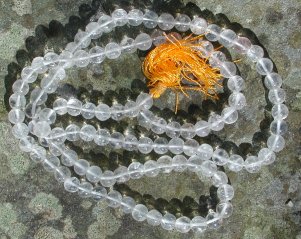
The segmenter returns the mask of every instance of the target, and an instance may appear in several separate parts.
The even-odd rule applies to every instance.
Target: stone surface
[[[301,2],[297,0],[280,1],[276,0],[265,1],[261,0],[254,1],[226,0],[189,1],[185,0],[184,5],[191,1],[202,10],[208,10],[215,14],[224,14],[232,22],[236,22],[253,31],[276,65],[279,74],[283,76],[284,87],[287,92],[287,104],[290,110],[288,121],[289,131],[286,137],[287,145],[284,151],[277,155],[277,161],[256,174],[241,172],[237,174],[227,172],[230,180],[235,189],[235,196],[233,201],[234,213],[218,231],[210,231],[200,237],[190,234],[184,235],[174,232],[167,232],[158,227],[154,228],[144,223],[135,222],[130,216],[125,216],[119,211],[106,208],[103,204],[81,199],[63,191],[63,186],[58,184],[51,174],[45,173],[41,165],[34,165],[26,154],[22,154],[16,147],[17,141],[11,136],[4,100],[6,90],[4,79],[7,74],[7,66],[15,60],[16,50],[25,48],[25,39],[34,33],[37,26],[41,24],[48,25],[52,19],[66,24],[71,15],[77,15],[80,4],[91,2],[86,0],[0,0],[0,143],[0,238],[25,239],[63,238],[90,239],[102,238],[115,239],[179,238],[272,239],[300,239],[301,207],[301,145],[301,120],[301,42]],[[101,68],[90,70],[69,70],[69,81],[76,88],[81,87],[103,90],[115,90],[121,87],[130,87],[132,79],[143,78],[139,67],[141,60],[137,55],[123,57],[118,62],[106,61]],[[230,140],[238,144],[245,142],[252,143],[253,133],[260,131],[260,122],[264,119],[266,102],[261,80],[248,66],[242,63],[237,65],[246,80],[248,107],[240,112],[239,122],[217,135],[223,139]],[[132,181],[127,185],[141,194],[149,194],[156,198],[162,197],[168,200],[176,196],[182,201],[186,194],[195,200],[202,194],[208,195],[208,185],[204,182],[200,182],[196,176],[185,173],[149,179],[145,178],[140,181]],[[156,105],[161,108],[174,106],[174,96],[169,93],[157,100]],[[181,107],[186,110],[191,102],[182,96]],[[153,1],[157,6],[164,5],[161,1]],[[56,46],[57,42],[49,42],[49,47]],[[193,97],[193,103],[197,103],[197,97]],[[86,147],[84,151],[89,152],[90,148]],[[102,75],[99,81],[98,73]],[[70,89],[70,95],[74,90]]]

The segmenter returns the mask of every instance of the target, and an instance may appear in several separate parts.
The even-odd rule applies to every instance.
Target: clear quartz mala
[[[19,141],[20,150],[29,153],[33,161],[41,163],[46,171],[54,173],[56,179],[64,184],[65,189],[69,192],[76,192],[82,197],[90,197],[96,200],[106,200],[109,207],[115,208],[119,207],[127,214],[131,214],[136,221],[145,221],[154,226],[160,225],[167,230],[175,230],[185,233],[191,230],[197,233],[203,233],[207,228],[216,229],[220,227],[223,220],[232,214],[233,208],[230,202],[234,195],[234,189],[228,182],[228,176],[223,172],[218,170],[217,166],[227,166],[231,171],[238,172],[244,168],[249,172],[254,173],[259,171],[261,166],[273,163],[276,158],[275,154],[284,148],[285,142],[283,135],[288,130],[284,120],[288,115],[288,109],[285,105],[285,91],[281,88],[282,82],[281,76],[273,71],[273,62],[264,56],[264,50],[259,46],[253,45],[248,38],[237,36],[235,32],[229,29],[223,29],[214,24],[208,24],[203,18],[197,17],[191,20],[186,14],[180,14],[175,18],[166,12],[158,16],[155,12],[148,10],[144,13],[140,10],[134,9],[128,12],[122,9],[117,9],[110,15],[102,15],[97,22],[91,22],[86,27],[86,31],[79,31],[72,42],[67,45],[65,50],[59,55],[49,52],[43,57],[36,57],[30,66],[22,69],[21,78],[13,84],[13,93],[9,100],[11,110],[8,115],[9,121],[13,124],[12,133]],[[135,39],[127,38],[120,43],[110,42],[104,47],[96,46],[84,51],[90,44],[92,39],[96,39],[118,27],[126,25],[135,26],[143,24],[147,28],[152,29],[158,26],[163,32],[175,28],[180,32],[190,31],[197,35],[204,34],[207,39],[200,50],[200,54],[209,58],[209,65],[219,68],[223,77],[228,78],[228,87],[231,91],[228,104],[220,114],[215,113],[209,117],[208,121],[199,121],[195,124],[185,124],[181,125],[177,122],[168,123],[151,112],[152,98],[147,93],[141,93],[135,101],[129,101],[125,106],[117,104],[110,107],[104,104],[95,105],[89,102],[84,104],[76,98],[65,99],[59,97],[53,104],[53,109],[47,108],[45,104],[49,94],[55,93],[59,84],[66,76],[65,69],[72,67],[85,67],[90,63],[99,64],[106,59],[117,59],[122,53],[133,53],[137,50],[149,50],[152,44],[157,45],[165,41],[163,35],[150,36],[142,32]],[[271,134],[267,141],[267,147],[260,150],[257,155],[250,155],[244,160],[240,155],[232,154],[221,148],[214,149],[210,144],[200,144],[192,138],[196,136],[205,137],[212,131],[222,130],[225,124],[234,124],[238,117],[238,111],[246,105],[246,99],[242,92],[244,88],[244,80],[236,74],[236,65],[228,61],[222,52],[214,50],[211,43],[216,41],[226,47],[246,56],[255,63],[257,72],[265,77],[264,84],[269,91],[268,98],[273,105],[271,113],[274,119],[270,126]],[[197,216],[191,219],[184,216],[178,218],[169,213],[161,214],[157,209],[150,210],[144,205],[136,203],[132,197],[122,195],[113,189],[108,192],[105,188],[132,179],[138,179],[143,176],[156,177],[160,173],[181,172],[185,170],[194,172],[202,178],[207,178],[216,187],[219,201],[215,211],[209,210],[207,217]],[[64,145],[66,141],[93,141],[100,146],[109,145],[115,149],[137,150],[145,155],[154,150],[159,156],[157,161],[150,160],[145,163],[133,162],[127,167],[121,166],[113,171],[108,170],[103,172],[99,166],[91,165],[86,159],[79,159],[77,153]],[[124,135],[118,132],[111,133],[105,129],[96,129],[91,125],[86,124],[81,127],[72,123],[64,129],[59,127],[50,128],[56,121],[56,116],[67,114],[74,116],[81,115],[86,119],[96,118],[101,121],[112,119],[118,121],[125,117],[136,118],[140,125],[159,135],[165,133],[170,139],[159,137],[154,141],[146,137],[137,138],[133,135]],[[34,88],[29,95],[30,84],[34,83],[39,75],[46,73],[40,83],[40,87]],[[71,176],[71,166],[77,176]],[[165,155],[168,151],[172,153],[173,157]]]

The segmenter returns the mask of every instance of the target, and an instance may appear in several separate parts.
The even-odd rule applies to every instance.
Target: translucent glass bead
[[[255,173],[259,171],[261,167],[261,163],[260,162],[256,156],[248,156],[245,161],[245,169],[250,173]]]
[[[189,140],[185,141],[183,149],[185,155],[186,154],[187,156],[191,156],[196,154],[199,146],[199,144],[196,140],[192,139],[187,139]]]
[[[258,156],[258,158],[260,162],[264,165],[268,165],[271,164],[276,160],[276,156],[275,153],[271,150],[267,148],[263,148],[259,151]]]
[[[34,135],[35,135],[40,138],[44,138],[48,136],[50,134],[51,130],[51,128],[48,122],[44,121],[39,121],[41,122],[37,122],[34,126],[33,131]]]
[[[135,117],[139,114],[140,110],[136,103],[136,102],[133,101],[129,101],[125,104],[124,108],[125,114],[126,116],[131,118]]]
[[[224,218],[228,218],[232,215],[233,211],[233,207],[231,203],[227,202],[221,202],[223,203],[219,203],[216,208],[216,212],[218,213],[220,217]]]
[[[128,171],[128,168],[124,166],[119,166],[116,170],[115,168],[114,174],[117,182],[119,183],[123,183],[129,180],[130,178]]]
[[[173,16],[171,14],[167,13],[163,13],[159,16],[158,21],[158,26],[164,31],[166,31],[172,29],[175,25],[175,20]]]
[[[80,138],[80,134],[79,136],[80,129],[77,125],[71,124],[68,127],[67,125],[65,132],[66,132],[66,136],[69,141],[78,141]]]
[[[124,149],[126,149],[128,151],[132,151],[137,149],[138,141],[136,137],[132,135],[126,135],[124,141],[124,146],[123,144]]]
[[[37,163],[40,162],[44,161],[46,156],[46,149],[40,146],[36,145],[35,144],[31,150],[30,154],[30,158],[35,162]]]
[[[95,186],[91,193],[91,197],[96,201],[101,201],[105,199],[107,195],[107,191],[104,187],[100,186],[96,186],[96,188]]]
[[[154,151],[159,154],[164,154],[168,152],[168,142],[166,138],[161,137],[157,138],[154,142]]]
[[[149,109],[152,107],[153,103],[153,99],[150,94],[144,93],[140,93],[136,100],[137,105],[138,105],[144,109],[148,110]]]
[[[103,146],[107,145],[110,141],[110,134],[108,130],[106,129],[99,129],[97,133],[94,137],[94,141],[97,145],[102,146]]]
[[[222,220],[217,213],[213,212],[211,212],[207,215],[206,219],[208,228],[212,229],[216,229],[220,228],[222,224]]]
[[[29,132],[28,126],[26,124],[22,123],[18,123],[14,125],[12,129],[12,133],[15,137],[19,139],[23,138],[27,136]]]
[[[251,41],[248,38],[244,37],[238,37],[234,42],[234,43],[233,47],[236,52],[237,50],[237,52],[242,54],[246,54],[251,47],[252,45]]]
[[[117,121],[119,121],[125,117],[124,106],[118,103],[114,104],[111,108],[111,118]]]
[[[36,81],[38,74],[33,68],[29,67],[25,67],[25,69],[24,67],[21,73],[21,79],[26,82],[28,83],[32,83]]]
[[[81,139],[88,142],[93,140],[96,133],[96,129],[91,125],[84,125],[81,129],[80,131],[80,135]]]
[[[157,162],[152,160],[148,160],[144,165],[144,174],[149,177],[155,177],[159,174],[160,170],[158,167]]]
[[[133,219],[140,222],[145,220],[148,212],[148,210],[146,206],[142,204],[137,204],[133,209],[132,213],[132,217],[135,218]]]
[[[87,182],[81,182],[81,183],[78,190],[78,195],[82,198],[87,198],[91,196],[91,193],[93,189],[93,185],[91,183]]]
[[[46,93],[41,89],[37,87],[31,92],[30,98],[30,102],[37,103],[35,104],[40,105],[46,102],[47,98],[48,98]]]
[[[20,123],[24,121],[25,117],[25,113],[19,109],[13,109],[9,112],[8,117],[9,121],[14,124]]]
[[[217,195],[220,201],[223,202],[232,200],[234,196],[234,190],[232,186],[228,184],[225,184],[218,187],[217,191]]]
[[[196,154],[203,160],[207,160],[211,158],[213,153],[213,149],[211,145],[207,144],[203,144],[199,146]]]
[[[57,90],[58,86],[58,80],[54,79],[52,79],[49,75],[44,77],[43,78],[41,81],[40,85],[43,90],[47,93],[53,93]]]
[[[285,91],[283,89],[279,88],[280,89],[274,89],[269,91],[268,96],[269,99],[272,104],[279,104],[284,102],[286,97]]]
[[[215,113],[214,113],[210,116],[209,117],[208,122],[210,125],[211,130],[215,131],[219,131],[223,129],[224,127],[224,123],[223,118],[219,115]]]
[[[153,41],[154,46],[157,46],[166,42],[166,39],[164,35],[163,36],[163,31],[159,30],[160,29],[156,29],[152,32],[151,37]]]
[[[21,151],[29,153],[31,152],[33,147],[35,143],[35,141],[33,137],[29,136],[28,136],[26,137],[25,137],[21,139],[20,139],[19,143],[19,147],[21,150]]]
[[[187,161],[186,157],[185,157],[182,155],[177,155],[172,158],[172,166],[174,171],[179,172],[183,172],[187,167]]]
[[[98,64],[104,61],[105,57],[105,52],[104,48],[103,48],[99,46],[96,46],[94,47],[89,50],[90,59],[91,63]]]
[[[59,55],[53,52],[48,52],[44,55],[44,59],[45,63],[46,64],[51,67],[55,66],[55,63],[58,62],[59,56]]]
[[[267,143],[268,148],[275,152],[279,152],[283,149],[285,145],[285,141],[283,137],[280,135],[275,135],[273,134],[268,138]]]
[[[60,166],[60,161],[58,157],[52,156],[48,156],[47,158],[42,164],[44,168],[47,172],[53,172],[56,168]]]
[[[9,104],[11,107],[12,108],[19,108],[21,109],[25,107],[26,103],[26,99],[24,95],[14,94],[12,94],[9,99]]]
[[[228,101],[229,105],[237,110],[239,110],[243,108],[245,105],[246,107],[246,100],[245,96],[241,93],[237,92],[233,92],[235,93],[232,93],[229,97]]]
[[[170,230],[174,229],[175,226],[176,218],[173,214],[167,213],[163,216],[163,217],[161,221],[161,225],[163,229],[167,230],[171,231]]]
[[[185,32],[189,30],[191,21],[190,17],[185,14],[179,14],[175,19],[175,28],[179,31],[181,32]]]
[[[81,176],[85,175],[87,171],[90,166],[90,164],[87,160],[83,159],[80,159],[74,162],[74,169],[75,173]]]
[[[140,33],[135,39],[134,44],[135,42],[136,47],[140,50],[145,51],[149,49],[152,45],[152,40],[150,36],[148,34],[144,33]]]
[[[115,9],[112,13],[111,15],[113,20],[114,20],[116,26],[124,26],[128,21],[127,16],[127,12],[123,9]]]
[[[201,120],[202,121],[198,121],[195,125],[196,133],[199,137],[204,137],[209,135],[211,129],[210,128],[210,124],[208,122]]]
[[[26,82],[22,80],[18,80],[16,81],[15,81],[12,87],[14,93],[18,94],[19,95],[26,95],[29,91],[29,84]]]
[[[61,128],[59,127],[57,127],[52,129],[50,135],[49,133],[49,138],[52,140],[50,141],[56,144],[62,144],[64,143],[66,139],[66,135],[65,131]]]
[[[214,47],[211,42],[207,41],[201,41],[199,42],[203,45],[197,49],[199,50],[201,56],[203,57],[201,58],[209,58],[213,51],[214,51]]]
[[[55,100],[53,104],[53,108],[56,112],[59,115],[63,115],[67,113],[67,102],[66,100],[62,98],[59,98]]]
[[[288,112],[288,110],[287,106],[283,104],[277,104],[273,106],[271,111],[272,115],[275,120],[278,119],[280,120],[283,119],[287,118],[289,110]]]
[[[89,64],[90,60],[89,55],[86,51],[82,50],[79,50],[74,53],[74,60],[73,58],[74,64],[78,67],[85,67]]]
[[[97,23],[98,22],[100,28],[104,33],[108,33],[112,31],[115,26],[115,23],[111,16],[105,15],[103,15],[98,19]]]
[[[212,176],[212,184],[216,187],[220,187],[222,185],[227,184],[228,180],[228,178],[226,174],[225,173],[221,171],[219,171],[215,172]]]
[[[91,119],[93,118],[95,114],[95,110],[96,106],[92,103],[88,102],[89,103],[84,104],[81,109],[81,115],[86,119]]]
[[[219,51],[214,51],[211,55],[209,59],[209,64],[213,67],[219,67],[221,63],[226,61],[226,57],[225,54]]]
[[[66,179],[64,183],[64,187],[67,192],[69,192],[73,193],[78,191],[78,186],[79,188],[80,183],[79,179],[76,177],[72,177],[67,179]]]
[[[93,183],[96,183],[100,181],[102,173],[102,170],[97,166],[91,166],[87,169],[86,174],[86,176],[87,180],[88,180]]]
[[[256,69],[259,74],[262,75],[266,75],[272,72],[273,68],[273,64],[271,60],[268,58],[263,58],[259,59],[256,65]]]
[[[72,57],[73,59],[73,54],[70,52],[66,50],[62,52],[59,57],[60,64],[59,65],[64,67],[66,69],[72,67],[74,65],[73,62]]]
[[[194,217],[191,221],[190,226],[191,224],[191,228],[194,232],[195,233],[200,234],[204,233],[204,232],[207,228],[207,226],[206,219],[200,216],[198,216]]]
[[[131,26],[136,26],[140,25],[143,21],[143,12],[137,9],[134,9],[130,11],[129,10],[128,17],[129,20],[128,21]]]
[[[182,139],[178,138],[174,138],[170,140],[168,146],[170,152],[174,154],[181,154],[183,151],[184,141]]]
[[[113,186],[116,182],[116,178],[114,174],[115,173],[109,170],[105,170],[107,171],[104,171],[101,177],[100,183],[105,187],[109,187]]]
[[[168,123],[165,130],[166,131],[166,135],[171,138],[176,138],[180,136],[180,129],[181,125],[177,122],[173,121],[173,122]]]
[[[227,85],[229,89],[229,90],[234,91],[241,91],[245,89],[245,83],[244,79],[240,76],[236,76],[238,75],[231,77],[228,79]]]
[[[207,177],[211,177],[212,175],[216,173],[217,169],[217,168],[216,164],[211,161],[204,161],[201,165],[200,170],[198,174],[203,175]]]
[[[205,33],[207,26],[207,21],[202,18],[196,17],[191,21],[190,26],[191,32],[197,35],[200,35]]]
[[[146,28],[152,29],[156,27],[157,25],[158,16],[156,12],[150,10],[146,10],[146,11],[143,18],[143,23]]]
[[[133,198],[128,196],[124,196],[122,200],[122,204],[121,205],[122,211],[126,214],[128,214],[132,212],[134,207],[135,207],[136,203],[134,199]]]
[[[78,156],[76,152],[74,150],[66,149],[67,150],[63,151],[61,158],[61,163],[66,166],[69,167],[73,166],[76,161],[78,160]]]
[[[212,42],[217,41],[220,39],[221,28],[217,25],[213,24],[212,24],[208,25],[208,26],[206,30],[205,36],[208,40]]]
[[[288,128],[287,123],[281,120],[275,120],[271,123],[270,128],[271,132],[276,135],[283,135],[287,132]]]
[[[229,78],[235,76],[237,70],[236,65],[232,62],[222,62],[219,66],[220,70],[220,74],[224,77]]]
[[[37,73],[41,74],[46,72],[47,68],[47,67],[44,63],[44,61],[43,57],[36,57],[32,60],[31,67],[34,68]]]
[[[196,155],[191,156],[188,160],[187,165],[188,165],[188,169],[193,172],[197,172],[198,171],[200,167],[203,162],[203,159],[200,157]]]
[[[130,178],[134,179],[138,179],[142,177],[143,173],[144,166],[140,163],[138,162],[134,162],[132,163],[128,166],[128,170],[129,172]]]
[[[158,167],[160,167],[161,171],[164,173],[170,173],[172,170],[172,158],[170,156],[164,155],[165,156],[161,156],[157,161],[158,163]]]
[[[86,27],[86,31],[89,35],[91,39],[96,39],[100,38],[102,34],[102,30],[98,23],[96,22],[92,22],[88,23]]]
[[[137,48],[134,43],[135,40],[126,36],[124,36],[124,37],[120,43],[120,44],[122,51],[122,52],[127,53],[133,53],[137,51]]]
[[[116,149],[118,149],[122,148],[122,147],[124,144],[124,138],[123,134],[122,134],[118,132],[115,132],[111,134],[111,138],[109,143],[110,145],[111,146]]]
[[[80,114],[82,106],[82,102],[77,99],[73,98],[72,98],[68,100],[67,105],[67,110],[68,114],[70,114],[72,116],[78,116]]]
[[[147,220],[148,224],[153,225],[151,226],[156,226],[160,225],[162,218],[162,214],[158,211],[154,209],[148,212],[146,218],[147,216]]]
[[[221,118],[222,117],[224,122],[227,124],[232,124],[236,122],[238,118],[238,113],[235,108],[231,107],[227,107],[225,108],[224,108],[221,114]]]
[[[83,31],[79,30],[76,34],[74,38],[74,42],[80,47],[78,48],[85,48],[89,46],[91,42],[91,39],[88,33]]]
[[[152,123],[151,130],[156,134],[163,134],[165,131],[167,123],[165,120],[166,119],[160,118],[155,118],[153,122]]]
[[[226,47],[230,47],[233,46],[234,43],[237,37],[236,33],[232,30],[230,29],[227,29],[223,30],[220,34],[220,36],[219,43]]]
[[[196,130],[194,125],[190,123],[186,123],[182,125],[180,129],[180,133],[182,137],[186,139],[190,139],[194,137],[196,134]]]
[[[153,142],[150,138],[146,137],[143,137],[139,139],[138,148],[139,151],[144,154],[147,154],[151,152],[153,148]]]
[[[65,146],[63,145],[57,144],[53,142],[49,141],[48,140],[49,144],[49,151],[52,155],[56,156],[60,156],[65,149]]]
[[[242,157],[240,155],[232,154],[230,157],[227,165],[230,170],[234,172],[238,172],[241,171],[244,165],[244,161]]]
[[[105,104],[100,104],[96,107],[95,112],[95,114],[96,118],[100,120],[101,121],[105,121],[111,117],[111,111],[109,106]]]
[[[175,229],[180,232],[183,233],[187,233],[190,229],[190,219],[187,217],[183,216],[179,218],[178,218],[175,223]]]
[[[114,42],[112,42],[108,43],[105,47],[105,53],[107,58],[110,59],[114,59],[118,58],[121,54],[121,48],[118,44]]]
[[[256,62],[260,59],[263,58],[264,54],[264,50],[260,46],[256,45],[252,45],[247,52],[247,55],[251,61]]]
[[[280,75],[276,73],[270,73],[272,74],[269,74],[265,77],[264,82],[264,83],[267,88],[271,90],[271,89],[280,88],[282,84],[282,79]]]
[[[212,157],[212,161],[216,163],[216,165],[221,166],[225,165],[228,161],[229,160],[229,156],[227,152],[223,149],[217,148],[219,149],[216,149],[213,153]]]
[[[46,108],[42,109],[42,110],[38,112],[38,117],[39,121],[46,121],[50,124],[54,123],[56,120],[56,113],[53,109],[47,108]]]
[[[116,208],[120,206],[122,199],[122,195],[117,191],[113,190],[108,193],[107,202],[109,207]]]

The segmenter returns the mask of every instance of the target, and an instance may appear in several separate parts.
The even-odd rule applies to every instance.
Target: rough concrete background
[[[102,204],[96,204],[91,201],[78,198],[63,191],[62,185],[58,185],[52,175],[45,173],[40,165],[31,164],[28,155],[20,153],[10,132],[11,127],[6,118],[7,114],[4,104],[4,78],[7,74],[7,65],[15,59],[16,50],[24,48],[24,40],[34,33],[35,27],[40,24],[47,24],[54,19],[64,24],[68,22],[69,16],[77,14],[80,5],[88,2],[84,0],[0,0],[0,105],[0,214],[0,239],[46,239],[77,238],[81,239],[124,238],[143,239],[152,238],[197,238],[192,234],[181,234],[174,232],[167,232],[158,227],[154,228],[144,223],[138,223],[116,210],[108,209]],[[217,231],[210,231],[200,238],[251,239],[301,239],[301,162],[301,126],[301,2],[297,0],[242,1],[238,0],[221,0],[201,1],[191,1],[203,10],[207,9],[215,14],[224,13],[230,21],[239,23],[245,28],[251,29],[257,36],[260,43],[264,46],[276,65],[279,73],[284,77],[284,87],[287,92],[287,104],[290,110],[288,121],[290,131],[286,136],[287,148],[278,155],[277,162],[255,174],[241,173],[227,173],[236,193],[233,203],[235,212],[232,217],[225,221],[222,228]],[[247,87],[252,87],[246,94],[248,101],[248,108],[240,113],[240,119],[235,127],[226,129],[228,139],[238,144],[242,142],[251,142],[253,133],[259,130],[259,123],[263,118],[265,104],[264,91],[256,76],[249,72],[250,68],[242,64],[240,69],[244,77],[248,78]],[[195,176],[184,173],[176,177],[158,177],[154,179],[143,179],[138,182],[129,182],[130,187],[142,194],[149,193],[155,198],[164,197],[168,200],[175,196],[181,199],[186,195],[196,199],[201,193],[203,186]],[[112,74],[112,69],[108,63],[103,69],[106,75],[118,82],[120,76]],[[133,67],[140,59],[134,58],[122,59],[126,67]],[[141,75],[137,72],[127,76],[130,80]],[[74,73],[72,82],[76,85],[78,76]]]

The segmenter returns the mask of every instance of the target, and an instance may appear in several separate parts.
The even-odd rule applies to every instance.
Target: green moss
[[[46,227],[42,227],[35,233],[34,238],[35,239],[63,239],[64,237],[62,233],[58,230],[51,227],[48,227],[44,226]]]

